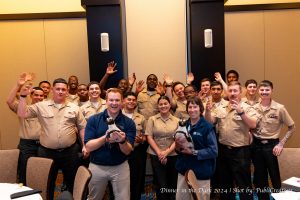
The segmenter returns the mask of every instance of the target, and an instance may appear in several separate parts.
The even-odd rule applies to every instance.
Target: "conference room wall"
[[[300,32],[300,9],[292,9],[288,10],[259,11],[243,12],[229,12],[225,14],[225,24],[226,70],[235,69],[240,73],[240,80],[242,84],[248,79],[254,78],[258,81],[265,79],[271,80],[274,84],[274,99],[280,103],[284,104],[290,114],[294,120],[297,126],[300,122],[300,115],[297,102],[300,98],[299,87],[298,89],[299,81],[298,77],[300,73],[300,40],[299,36]],[[300,135],[296,133],[287,143],[286,147],[299,147]],[[287,131],[284,128],[282,132]]]
[[[36,83],[44,79],[52,81],[57,77],[66,78],[73,74],[78,75],[80,82],[89,83],[87,40],[85,19],[60,19],[56,20],[28,20],[0,21],[0,56],[1,76],[0,107],[1,111],[0,118],[1,123],[0,130],[0,149],[15,148],[18,142],[18,121],[15,114],[8,109],[5,102],[8,92],[15,83],[17,76],[24,71],[32,71],[36,73]],[[299,21],[300,10],[279,10],[277,11],[261,11],[225,13],[226,57],[226,63],[227,69],[237,69],[240,73],[242,82],[250,78],[254,78],[258,80],[269,79],[273,81],[275,85],[274,98],[285,105],[297,124],[299,124],[300,120],[296,102],[299,97],[296,80],[299,73],[299,64],[300,46],[298,36],[300,32]],[[163,71],[177,74],[174,79],[185,80],[185,66],[182,66],[180,75],[172,65],[165,66],[167,62],[185,64],[185,33],[180,32],[171,42],[164,43],[163,36],[160,40],[160,47],[167,51],[173,52],[174,57],[168,56],[155,57],[157,44],[152,46],[150,41],[154,41],[158,37],[146,37],[140,38],[142,22],[136,19],[138,12],[143,13],[141,10],[137,11],[130,7],[130,15],[127,22],[128,52],[129,73],[136,72],[138,79],[144,79],[151,72],[161,75]],[[170,23],[166,26],[168,30],[185,32],[185,19],[180,19],[180,23]],[[146,18],[154,29],[156,22],[159,29],[169,22],[155,18]],[[295,134],[286,146],[290,147],[299,147],[300,136]],[[179,6],[185,6],[179,4],[174,11],[180,11],[182,18],[184,11]],[[140,52],[146,49],[153,49],[144,55]],[[162,67],[154,69],[155,64]],[[176,43],[176,37],[180,42]],[[143,63],[155,63],[151,65]],[[145,39],[148,42],[142,43]],[[179,52],[174,52],[177,48]]]
[[[0,45],[1,43],[0,54],[1,77],[0,106],[1,111],[0,118],[1,123],[0,130],[1,149],[16,148],[19,139],[18,134],[18,119],[14,113],[10,111],[6,103],[6,99],[10,90],[14,85],[19,75],[23,72],[34,72],[36,76],[34,83],[35,87],[42,80],[48,80],[52,83],[55,78],[61,77],[66,79],[71,75],[77,75],[81,83],[89,83],[88,58],[86,24],[85,19],[55,19],[51,20],[32,20],[0,21]]]

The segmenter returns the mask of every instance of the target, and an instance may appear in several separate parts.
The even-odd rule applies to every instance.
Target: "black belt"
[[[20,138],[20,142],[23,142],[29,144],[34,144],[39,145],[40,143],[40,141],[38,140],[30,139],[26,139]]]
[[[228,145],[225,145],[220,143],[220,147],[221,147],[232,150],[236,150],[245,148],[249,148],[249,145],[241,146],[237,147]]]
[[[76,145],[76,141],[75,143],[68,147],[63,148],[55,149],[48,148],[41,145],[41,147],[47,150],[58,152],[62,152],[71,148]]]
[[[264,145],[271,144],[276,144],[280,141],[279,140],[278,138],[274,139],[265,139],[253,137],[253,142],[256,144]]]

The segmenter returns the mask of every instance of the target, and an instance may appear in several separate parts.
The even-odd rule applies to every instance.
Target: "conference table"
[[[296,177],[292,177],[282,182],[282,187],[280,192],[276,193],[272,193],[272,197],[276,200],[300,200],[300,178]]]
[[[31,188],[24,186],[21,185],[23,184],[18,184],[4,183],[0,183],[0,200],[11,200],[10,195],[14,193],[20,192],[28,190],[31,190]],[[34,194],[26,196],[25,196],[18,198],[15,199],[17,200],[42,200],[42,198],[40,194]]]

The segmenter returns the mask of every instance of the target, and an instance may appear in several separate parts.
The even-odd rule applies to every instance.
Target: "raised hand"
[[[159,81],[156,88],[156,92],[161,95],[165,93],[165,91],[162,83],[160,82]]]
[[[187,76],[187,84],[190,85],[191,85],[194,80],[194,76],[192,72],[189,72]]]
[[[172,85],[173,81],[173,80],[168,74],[164,74],[163,77],[163,78],[167,85]]]
[[[133,86],[134,82],[135,84],[136,78],[136,76],[134,72],[131,77],[130,75],[128,78],[128,81],[129,85]]]
[[[201,89],[198,94],[198,97],[203,101],[206,96],[206,95]]]
[[[237,112],[241,110],[241,104],[238,100],[234,99],[232,99],[231,101],[230,99],[230,104],[232,109],[236,110]]]
[[[35,77],[34,73],[29,73],[25,72],[21,74],[17,82],[17,83],[19,86],[23,86],[26,82],[31,82]]]
[[[144,81],[143,80],[139,80],[141,81],[136,82],[136,94],[137,94],[143,90],[144,88],[143,83],[144,85]]]
[[[205,109],[209,111],[211,111],[214,106],[214,105],[211,100],[208,100],[206,104],[206,108]]]
[[[116,70],[115,69],[115,68],[117,64],[117,62],[116,64],[113,60],[112,62],[109,62],[106,70],[106,74],[110,75],[115,73],[118,71]]]
[[[32,82],[28,82],[28,84],[24,84],[21,88],[20,93],[20,95],[25,95],[25,96],[30,94],[32,91],[32,87],[33,83]]]
[[[223,82],[223,80],[221,74],[218,72],[217,72],[213,75],[215,76],[215,80],[219,82]]]

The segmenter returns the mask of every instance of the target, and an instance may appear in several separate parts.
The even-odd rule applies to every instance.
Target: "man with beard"
[[[210,107],[206,107],[205,117],[212,123],[216,123],[218,127],[219,137],[219,165],[220,173],[222,176],[220,180],[220,192],[221,200],[235,200],[235,193],[238,192],[241,200],[253,200],[250,166],[251,162],[250,151],[250,139],[249,130],[256,127],[256,113],[254,109],[247,104],[241,102],[241,86],[239,82],[233,81],[228,84],[228,97],[229,101],[226,106],[216,108],[218,109],[222,115],[214,117],[211,113]]]
[[[273,83],[267,80],[263,80],[259,85],[259,95],[261,99],[260,103],[256,104],[255,108],[259,115],[259,119],[257,127],[254,132],[254,138],[252,146],[252,159],[254,166],[254,183],[259,199],[265,200],[270,199],[268,187],[269,187],[268,176],[270,176],[273,188],[279,190],[281,187],[281,182],[279,169],[277,157],[281,154],[283,147],[286,142],[292,135],[295,131],[295,125],[293,120],[287,111],[284,105],[278,103],[272,99],[273,87]],[[279,136],[283,125],[287,126],[288,130],[283,138],[279,141]]]
[[[80,101],[79,98],[78,93],[77,95],[78,84],[78,80],[77,76],[72,75],[72,76],[69,77],[68,82],[68,95],[66,99],[66,100],[75,104],[78,105]]]

